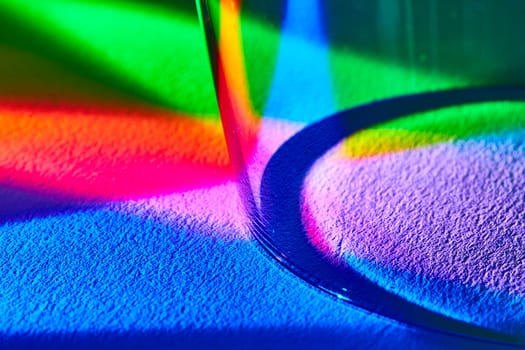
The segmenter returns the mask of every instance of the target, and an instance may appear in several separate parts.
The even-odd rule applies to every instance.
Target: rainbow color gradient
[[[212,74],[204,35],[192,1],[51,0],[41,1],[2,0],[0,8],[0,122],[0,300],[0,348],[54,348],[57,343],[69,348],[232,347],[242,343],[254,348],[361,348],[465,348],[470,340],[436,336],[355,309],[317,292],[266,257],[247,229],[250,220],[243,206],[247,198],[238,195],[237,180],[245,174],[250,182],[250,194],[259,205],[259,185],[268,160],[283,143],[300,130],[339,110],[390,96],[478,83],[475,77],[403,66],[358,49],[330,45],[321,0],[288,0],[275,8],[275,16],[264,21],[246,0],[221,0],[218,36],[220,74]],[[523,210],[525,103],[497,102],[449,108],[394,120],[352,135],[320,159],[304,183],[304,223],[311,241],[320,251],[359,271],[380,286],[431,310],[518,336],[525,334],[523,266]],[[314,67],[300,52],[322,64]],[[232,113],[219,116],[219,107]],[[304,30],[313,40],[304,40]]]

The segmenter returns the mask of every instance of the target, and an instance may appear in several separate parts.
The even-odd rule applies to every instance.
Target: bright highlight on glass
[[[400,284],[391,288],[377,274],[373,277],[366,262],[371,261],[386,269],[394,267],[430,279],[472,286],[468,293],[479,287],[495,288],[494,280],[470,279],[470,270],[458,265],[456,269],[465,273],[455,275],[442,273],[453,243],[437,244],[444,237],[460,237],[492,227],[473,218],[481,212],[481,200],[472,202],[465,193],[477,196],[482,168],[465,159],[464,150],[471,140],[525,129],[525,51],[519,37],[525,28],[519,14],[525,5],[504,3],[493,0],[438,1],[434,0],[350,0],[332,1],[310,0],[265,1],[261,0],[197,0],[207,40],[221,117],[232,160],[239,175],[240,191],[250,220],[252,233],[270,254],[294,273],[320,288],[355,305],[410,325],[497,343],[524,343],[519,331],[477,320],[461,311],[461,301],[452,301],[448,307],[403,289]],[[509,207],[506,213],[512,218],[499,228],[511,237],[520,233],[519,211]],[[365,195],[364,189],[391,178],[381,196]],[[389,246],[382,256],[359,248],[358,240],[368,240],[369,246]],[[416,251],[425,251],[425,256],[403,248],[421,239],[426,232],[433,232]],[[435,171],[422,176],[433,164],[441,166],[451,176],[441,179]],[[396,227],[400,243],[389,242],[388,227]],[[406,168],[376,166],[378,162],[390,162],[394,158]],[[521,207],[523,199],[509,191],[507,199]],[[463,212],[471,214],[460,216],[464,222],[456,227],[449,225]],[[437,219],[417,226],[424,215]],[[439,207],[432,204],[448,195],[452,196]],[[483,257],[472,253],[471,261],[483,262]],[[520,189],[522,177],[518,177],[513,184]],[[465,172],[458,162],[468,164]],[[433,176],[435,181],[422,181]],[[456,180],[445,185],[439,182]]]

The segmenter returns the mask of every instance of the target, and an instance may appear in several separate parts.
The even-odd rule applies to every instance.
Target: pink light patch
[[[128,199],[186,190],[229,181],[233,177],[220,122],[199,120],[173,112],[146,106],[119,108],[53,105],[9,104],[0,104],[0,182],[14,186],[51,191],[69,196],[105,200]]]
[[[248,229],[249,219],[246,215],[238,194],[237,183],[230,181],[215,186],[146,199],[127,201],[118,205],[118,210],[140,216],[156,219],[179,228],[186,228],[216,237],[226,241],[251,239]]]
[[[120,210],[142,216],[152,217],[177,227],[186,226],[206,232],[213,236],[218,236],[224,240],[248,240],[252,239],[248,229],[250,220],[241,202],[238,191],[237,183],[233,181],[226,182],[203,188],[189,190],[162,196],[145,199],[128,201],[119,205]],[[249,163],[244,165],[249,167],[253,190],[257,200],[259,192],[261,178],[267,162],[280,145],[301,128],[301,124],[269,118],[264,118],[261,124],[256,146]]]

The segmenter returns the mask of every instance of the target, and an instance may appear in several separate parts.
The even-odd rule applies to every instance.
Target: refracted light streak
[[[279,51],[273,81],[265,110],[265,115],[298,122],[310,122],[334,112],[334,107],[328,51],[328,44],[325,37],[322,16],[322,5],[320,0],[291,0],[287,2],[286,15],[282,28]]]

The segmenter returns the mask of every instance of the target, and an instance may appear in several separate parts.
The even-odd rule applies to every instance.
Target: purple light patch
[[[525,320],[525,310],[522,299],[525,295],[525,279],[521,276],[525,266],[525,246],[522,241],[525,231],[525,162],[525,146],[522,141],[525,131],[512,134],[492,135],[446,143],[368,158],[352,159],[341,157],[340,149],[333,150],[317,161],[307,177],[303,191],[303,216],[311,241],[329,256],[353,267],[380,285],[429,308],[451,315],[460,315],[464,319],[478,317],[473,322],[499,327],[510,327],[519,332]],[[491,307],[502,302],[502,295],[507,299],[497,308]]]

